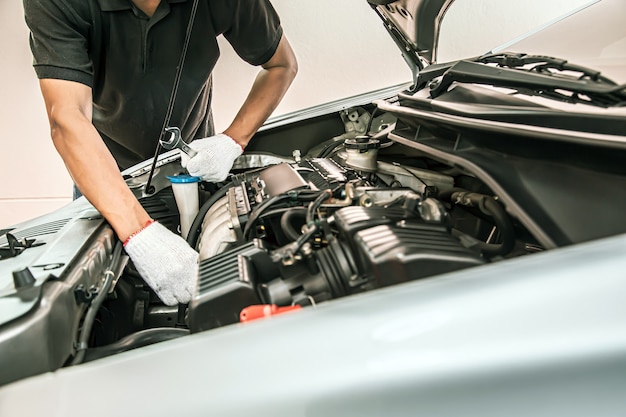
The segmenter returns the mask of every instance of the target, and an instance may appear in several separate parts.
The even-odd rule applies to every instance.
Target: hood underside
[[[445,14],[454,0],[400,0],[396,1],[382,0],[367,0],[384,21],[387,29],[403,51],[404,56],[411,66],[423,67],[420,58],[430,65],[436,61],[437,44],[439,36],[440,24]]]

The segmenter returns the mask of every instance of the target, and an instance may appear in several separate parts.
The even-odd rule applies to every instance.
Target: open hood
[[[420,70],[426,65],[433,64],[436,60],[437,46],[441,21],[454,0],[399,0],[395,1],[385,0],[368,0],[368,2],[384,22],[386,28],[402,52],[404,58],[412,70],[415,85],[415,81]]]

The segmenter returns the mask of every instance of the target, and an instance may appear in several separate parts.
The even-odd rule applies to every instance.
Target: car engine
[[[515,242],[511,224],[504,210],[492,197],[454,188],[452,177],[430,171],[377,161],[378,141],[363,137],[346,142],[346,149],[334,158],[311,158],[291,164],[281,163],[259,171],[237,175],[219,195],[206,203],[201,211],[205,214],[201,226],[191,230],[188,241],[198,248],[201,258],[198,289],[189,307],[189,326],[193,333],[241,321],[248,306],[261,304],[282,307],[311,305],[349,295],[483,264],[492,257],[509,253]],[[500,243],[482,243],[453,229],[454,221],[446,205],[474,206],[492,220],[497,229]]]

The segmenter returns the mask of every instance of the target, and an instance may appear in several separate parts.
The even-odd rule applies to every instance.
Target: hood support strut
[[[378,10],[377,5],[369,3],[370,5],[382,20],[385,28],[401,51],[403,58],[409,67],[412,73],[412,83],[407,92],[413,93],[417,90],[418,82],[417,82],[419,73],[425,66],[425,64],[411,46],[411,44],[397,28]]]
[[[440,27],[444,16],[454,0],[366,0],[382,20],[386,29],[400,50],[413,75],[413,83],[408,92],[416,92],[418,85],[417,81],[419,73],[427,66],[435,63]]]

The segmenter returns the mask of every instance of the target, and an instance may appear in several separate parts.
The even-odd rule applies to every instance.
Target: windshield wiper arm
[[[519,53],[500,53],[484,55],[476,59],[477,62],[497,64],[502,67],[515,68],[519,68],[526,67],[526,71],[541,73],[548,75],[552,75],[551,70],[566,71],[582,74],[577,78],[580,80],[585,79],[589,79],[593,81],[600,82],[615,86],[617,85],[614,81],[602,75],[600,71],[593,69],[570,63],[566,60],[558,58],[541,55],[530,55]]]
[[[574,103],[585,103],[604,107],[621,106],[626,105],[626,85],[618,85],[611,80],[603,76],[597,71],[567,63],[567,61],[554,58],[516,54],[499,54],[480,57],[473,61],[460,61],[451,66],[440,79],[432,80],[430,84],[431,96],[435,98],[447,91],[453,82],[457,82],[481,84],[524,90],[536,94]],[[582,75],[577,78],[569,74],[576,71]],[[498,66],[487,65],[484,63],[494,63]]]

